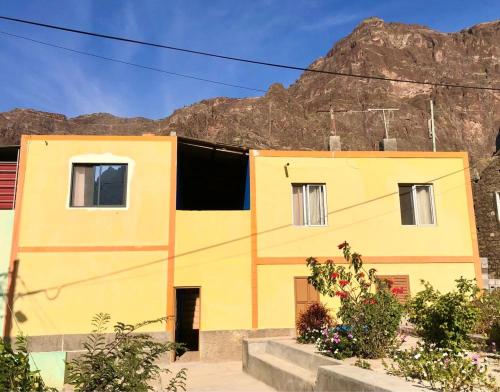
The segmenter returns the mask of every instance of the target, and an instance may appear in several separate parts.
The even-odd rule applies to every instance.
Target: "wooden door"
[[[295,285],[295,316],[296,320],[301,312],[305,310],[310,304],[315,302],[319,302],[319,292],[307,281],[307,277],[295,277],[294,281]]]

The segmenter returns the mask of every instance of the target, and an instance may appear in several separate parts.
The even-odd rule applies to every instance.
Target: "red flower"
[[[331,274],[331,278],[333,279],[337,279],[339,276],[340,275],[336,272],[335,272]]]
[[[347,285],[348,283],[349,285],[349,281],[345,280],[340,280],[339,283],[341,287],[343,287]]]
[[[338,245],[338,249],[342,249],[348,245],[347,241],[344,241],[344,242]]]
[[[347,292],[343,291],[338,291],[334,294],[337,296],[343,299],[343,298],[347,298],[348,294]]]
[[[404,288],[402,287],[395,287],[391,289],[391,292],[396,295],[397,294],[404,294]]]

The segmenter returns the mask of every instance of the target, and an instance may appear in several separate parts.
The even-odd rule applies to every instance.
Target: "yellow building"
[[[72,351],[80,348],[83,334],[89,333],[91,316],[99,312],[110,312],[113,320],[131,323],[168,316],[168,324],[151,326],[149,331],[184,342],[204,358],[238,358],[241,337],[293,334],[296,312],[304,302],[302,290],[308,272],[304,260],[310,256],[343,262],[337,245],[346,239],[364,257],[365,263],[383,275],[394,276],[411,294],[421,289],[420,279],[426,279],[442,291],[450,290],[459,276],[481,280],[467,153],[395,152],[262,151],[231,147],[170,136],[121,137],[117,136],[24,136],[21,144],[4,335],[14,335],[22,329],[38,351]]]

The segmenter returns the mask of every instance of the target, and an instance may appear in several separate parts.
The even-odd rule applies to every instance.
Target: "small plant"
[[[368,362],[359,358],[358,358],[354,364],[354,366],[356,366],[364,369],[371,370],[371,364]]]
[[[314,343],[321,335],[321,331],[325,328],[327,328],[333,325],[333,321],[328,309],[322,303],[311,303],[304,311],[300,313],[296,323],[298,337],[297,340],[300,343]]]
[[[463,351],[444,348],[440,348],[435,345],[430,345],[420,344],[413,349],[402,351],[396,351],[393,356],[394,363],[388,366],[384,363],[389,374],[403,377],[408,380],[416,381],[425,386],[437,391],[450,392],[497,391],[494,378],[487,374],[487,364],[476,355],[469,356]]]
[[[163,322],[164,318],[147,321],[134,325],[125,324],[118,322],[114,327],[115,337],[111,342],[107,342],[103,334],[110,319],[110,314],[99,313],[92,320],[93,329],[92,333],[84,344],[85,353],[67,364],[68,376],[68,383],[73,385],[76,392],[89,392],[93,391],[114,392],[144,392],[153,390],[151,382],[159,379],[160,373],[169,371],[160,369],[156,362],[163,354],[175,350],[179,346],[172,342],[164,343],[154,342],[149,334],[135,332],[140,328],[154,323]],[[186,370],[182,369],[170,380],[167,390],[175,392],[179,389],[185,390]]]
[[[331,260],[327,260],[324,264],[320,264],[315,258],[308,258],[307,264],[311,271],[309,281],[321,294],[340,298],[341,304],[340,309],[337,315],[344,325],[348,325],[353,336],[357,339],[352,348],[352,354],[365,358],[377,358],[382,357],[395,345],[397,332],[404,309],[395,296],[398,292],[385,282],[377,280],[375,268],[365,271],[361,255],[351,251],[349,244],[345,242],[337,246],[343,251],[344,259],[348,262],[348,266],[337,265]]]
[[[323,329],[320,336],[317,340],[316,345],[319,352],[337,359],[342,359],[351,357],[355,354],[356,339],[352,333],[352,328],[349,326],[339,325],[337,326]]]
[[[20,335],[16,337],[16,350],[13,349],[10,344],[4,343],[3,339],[0,339],[0,390],[5,391],[22,392],[26,391],[41,392],[57,392],[58,389],[47,387],[44,383],[39,370],[32,370],[30,366],[29,359],[30,354],[27,349],[27,342],[25,337]]]
[[[442,294],[436,290],[427,282],[421,281],[424,285],[425,289],[417,294],[409,303],[409,321],[415,324],[416,330],[426,343],[431,344],[435,344],[439,347],[461,350],[468,347],[470,343],[468,335],[472,332],[478,318],[479,314],[478,310],[474,303],[477,294],[479,290],[473,280],[469,280],[462,278],[457,280],[457,289],[446,294]]]

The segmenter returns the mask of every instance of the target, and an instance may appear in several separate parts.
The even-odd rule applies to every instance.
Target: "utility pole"
[[[431,115],[430,122],[430,136],[432,139],[433,151],[436,152],[436,136],[435,132],[434,115],[433,101],[431,98],[430,103],[430,111]]]

